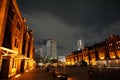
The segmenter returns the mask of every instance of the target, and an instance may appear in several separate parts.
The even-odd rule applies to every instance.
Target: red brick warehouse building
[[[21,13],[17,4],[16,0],[0,0],[0,78],[8,78],[19,73],[23,72],[32,68],[33,68],[35,63],[34,58],[34,41],[33,32],[32,30],[28,31],[28,26],[26,24],[26,19],[22,17]]]
[[[83,59],[86,63],[87,61],[87,65],[91,65],[102,66],[106,65],[107,66],[120,66],[120,35],[117,35],[111,34],[109,38],[104,41],[97,43],[94,45],[87,47],[86,47],[83,49],[79,51],[73,51],[70,55],[66,56],[66,64],[69,65],[81,64],[81,63]]]

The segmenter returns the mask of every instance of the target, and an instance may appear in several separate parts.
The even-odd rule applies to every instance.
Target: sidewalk
[[[50,74],[39,68],[35,68],[27,72],[25,72],[21,74],[19,75],[21,76],[17,75],[18,77],[15,76],[10,78],[11,79],[0,79],[3,80],[53,80],[53,78]]]

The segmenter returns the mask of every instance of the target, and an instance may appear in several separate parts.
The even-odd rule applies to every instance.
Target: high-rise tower
[[[46,49],[45,53],[46,51],[46,57],[48,57],[50,59],[57,59],[57,44],[55,40],[51,39],[46,39],[48,40],[45,40]]]
[[[84,49],[84,45],[85,47],[84,42],[82,39],[81,40],[80,38],[77,42],[77,46],[78,50]]]

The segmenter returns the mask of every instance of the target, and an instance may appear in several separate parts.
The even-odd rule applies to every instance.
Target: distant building
[[[50,59],[57,59],[57,44],[55,40],[51,39],[46,39],[48,40],[44,40],[44,41],[43,49],[44,47],[43,51],[45,55],[46,54],[46,57]],[[45,53],[45,52],[46,52],[47,53]]]
[[[42,48],[37,48],[39,49],[35,49],[35,59],[36,63],[40,63],[43,56],[42,53]]]
[[[47,53],[47,48],[46,44],[43,44],[42,47],[42,56],[45,57],[46,57]]]
[[[79,50],[84,49],[85,45],[84,46],[84,41],[81,39],[77,41],[77,49]]]
[[[65,62],[65,56],[58,56],[58,60],[62,62]]]

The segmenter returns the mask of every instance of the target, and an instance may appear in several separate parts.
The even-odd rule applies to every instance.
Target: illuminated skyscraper
[[[84,45],[85,47],[84,42],[81,38],[80,40],[77,41],[77,46],[78,50],[84,49]]]
[[[50,59],[57,59],[57,44],[55,40],[51,39],[47,39],[46,41],[45,39],[46,51],[43,52],[46,52],[46,57],[48,57]],[[45,49],[44,48],[44,50],[45,50]]]

